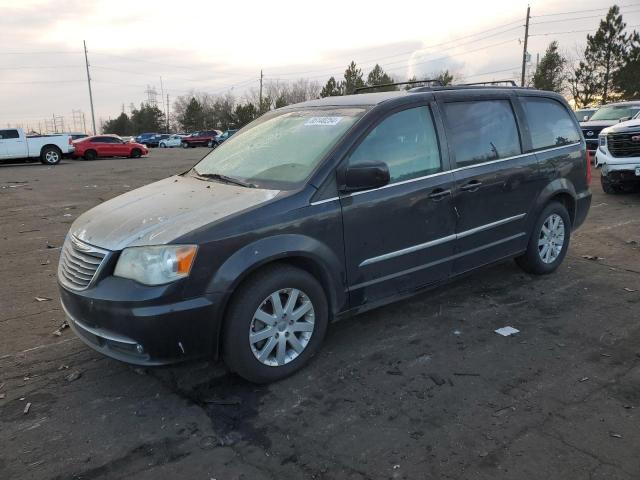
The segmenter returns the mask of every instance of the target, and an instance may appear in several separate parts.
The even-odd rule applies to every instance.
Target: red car
[[[99,157],[126,157],[137,158],[148,154],[148,148],[141,144],[125,142],[119,137],[115,135],[101,135],[97,136],[93,136],[81,139],[73,142],[75,148],[74,157],[80,157],[86,160],[93,160]]]
[[[203,131],[195,132],[183,138],[181,144],[183,148],[186,148],[200,146],[207,146],[210,148],[217,146],[218,143],[215,138],[223,133],[218,130],[207,130]]]

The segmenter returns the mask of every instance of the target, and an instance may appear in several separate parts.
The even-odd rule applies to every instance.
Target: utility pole
[[[87,41],[83,40],[84,48],[85,60],[87,76],[88,85],[90,101],[91,113],[92,117],[93,135],[97,134],[96,130],[95,117],[93,101],[91,85],[91,80],[89,70],[88,54],[87,53],[86,42]]]
[[[259,99],[259,107],[258,109],[259,113],[262,113],[262,103],[263,83],[263,72],[261,69],[260,76],[260,80]]]
[[[169,121],[170,106],[169,99],[169,94],[167,94],[166,101],[167,111],[166,118],[166,122],[167,128],[166,126],[167,132],[165,133],[169,133],[169,126],[170,128]]]
[[[526,65],[528,54],[527,50],[529,33],[530,11],[530,6],[528,6],[527,9],[526,21],[525,30],[524,45],[523,54],[522,67],[521,82],[521,86],[524,87],[525,85]]]

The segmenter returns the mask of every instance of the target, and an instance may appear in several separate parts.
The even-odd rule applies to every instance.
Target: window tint
[[[390,172],[391,182],[396,182],[435,173],[441,170],[441,162],[437,138],[430,111],[428,107],[424,106],[400,111],[387,117],[374,128],[350,156],[349,164],[376,161],[386,162]]]
[[[485,100],[469,102],[457,102],[445,104],[445,110],[452,143],[458,166],[467,166],[517,155],[521,153],[518,131],[512,108],[508,100]]]
[[[107,137],[95,137],[92,139],[92,143],[108,143],[108,141]]]
[[[522,98],[522,102],[529,126],[531,134],[532,146],[534,150],[569,144],[580,141],[580,133],[566,109],[558,102],[554,100],[542,98]]]
[[[13,129],[8,129],[10,130],[0,130],[0,138],[4,139],[8,139],[19,138],[19,135],[17,130]]]

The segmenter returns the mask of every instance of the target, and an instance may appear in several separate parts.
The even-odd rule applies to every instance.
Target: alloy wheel
[[[545,263],[549,264],[554,262],[560,254],[564,245],[565,235],[565,227],[563,219],[559,215],[554,213],[545,219],[542,225],[538,241],[538,252],[541,260]]]
[[[314,330],[315,312],[313,304],[307,295],[300,290],[293,288],[286,288],[274,292],[264,299],[254,314],[249,331],[249,341],[252,352],[257,360],[261,363],[268,366],[282,366],[296,359],[305,349],[309,343]]]
[[[58,162],[59,160],[59,154],[55,151],[51,150],[46,152],[45,157],[45,161],[50,164],[54,164]]]

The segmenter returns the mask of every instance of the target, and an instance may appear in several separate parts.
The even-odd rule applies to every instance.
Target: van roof
[[[307,101],[288,106],[283,108],[300,107],[327,107],[332,106],[341,107],[374,106],[392,99],[397,99],[421,93],[447,92],[452,93],[458,91],[463,91],[468,94],[471,90],[485,93],[496,92],[503,92],[506,90],[512,90],[524,93],[528,95],[537,95],[553,97],[558,97],[556,93],[538,90],[530,88],[508,86],[504,87],[494,86],[454,85],[450,86],[418,87],[409,90],[378,92],[326,97]]]

